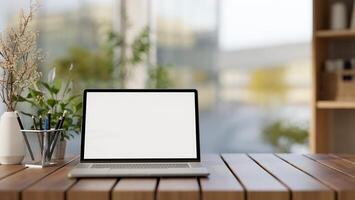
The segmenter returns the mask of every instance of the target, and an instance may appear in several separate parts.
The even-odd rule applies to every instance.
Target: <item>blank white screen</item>
[[[84,159],[147,159],[151,158],[155,159],[174,158],[197,158],[196,134],[195,113],[195,99],[193,92],[87,92],[84,154]]]

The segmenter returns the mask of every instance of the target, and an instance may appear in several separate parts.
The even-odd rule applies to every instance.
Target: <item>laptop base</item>
[[[81,164],[80,164],[69,172],[68,177],[72,178],[93,177],[205,177],[210,174],[206,168],[202,167],[198,164],[191,165],[191,167],[187,168],[93,168],[87,167],[89,168],[83,168]]]

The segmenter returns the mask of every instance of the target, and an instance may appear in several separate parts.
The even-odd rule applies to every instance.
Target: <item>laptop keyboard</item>
[[[133,164],[127,163],[122,164],[112,163],[96,163],[98,164],[94,164],[89,168],[95,168],[100,169],[104,168],[117,169],[152,169],[157,168],[161,169],[176,168],[190,168],[189,164],[185,163],[163,163],[165,164],[151,163],[148,164],[144,163],[131,163]]]

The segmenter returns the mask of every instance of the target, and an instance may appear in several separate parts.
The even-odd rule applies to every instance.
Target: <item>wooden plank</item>
[[[291,190],[291,195],[293,200],[330,200],[335,199],[335,193],[329,188],[315,179],[289,164],[272,154],[250,154],[250,157],[266,170],[283,183]]]
[[[241,182],[245,188],[247,193],[247,200],[261,200],[265,199],[282,200],[289,200],[289,193],[286,187],[284,186],[267,172],[263,169],[245,154],[223,154],[222,156],[228,165]]]
[[[355,178],[355,164],[353,164],[353,163],[336,156],[332,155],[320,154],[315,155],[310,154],[306,155],[304,155],[324,165],[334,169],[345,174],[354,178]]]
[[[355,155],[347,154],[336,154],[335,156],[339,157],[350,162],[355,164]]]
[[[79,159],[76,159],[76,160],[63,167],[52,174],[48,176],[26,189],[22,192],[22,199],[25,200],[29,200],[33,199],[40,200],[64,200],[65,198],[65,193],[76,181],[76,179],[70,179],[66,176],[69,172],[75,165],[79,163]]]
[[[198,182],[199,181],[195,178],[162,178],[159,182],[157,190],[157,200],[199,200],[200,198],[200,190]]]
[[[157,185],[157,181],[159,181],[155,178],[146,178],[148,179],[140,178],[124,178],[119,180],[119,181],[114,188],[112,194],[112,199],[115,200],[154,200],[155,198],[155,192]]]
[[[44,169],[32,168],[27,168],[16,173],[5,178],[0,181],[0,199],[3,200],[15,200],[20,199],[20,195],[21,191],[45,177],[54,172],[73,160],[73,158],[70,158],[63,161],[62,161],[55,166],[43,168]]]
[[[89,200],[109,200],[110,198],[111,189],[112,189],[117,181],[117,179],[109,178],[111,179],[100,178],[96,178],[98,179],[80,179],[67,193],[67,199],[70,200],[84,200],[82,199]]]
[[[22,170],[26,168],[24,165],[0,165],[0,179],[2,179],[17,172]]]
[[[241,185],[228,168],[221,158],[221,157],[215,154],[205,155],[202,158],[202,162],[203,166],[207,167],[210,173],[209,178],[200,178],[200,182],[202,194],[202,199],[205,200],[221,199],[228,200],[240,200],[244,199],[244,191]]]
[[[330,187],[337,191],[337,200],[346,200],[355,199],[355,179],[352,178],[340,172],[325,166],[313,160],[302,155],[290,154],[276,154],[281,158],[296,167],[315,178]]]

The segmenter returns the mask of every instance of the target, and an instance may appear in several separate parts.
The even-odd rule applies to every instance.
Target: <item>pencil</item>
[[[21,132],[23,135],[27,148],[30,154],[32,160],[34,160],[34,158],[32,150],[28,141],[28,139],[25,133],[21,131]],[[24,130],[24,127],[21,120],[19,115],[17,111],[15,111],[15,112],[17,116],[17,120],[19,124],[21,130]]]
[[[60,116],[54,129],[55,130],[57,130],[59,127],[61,123],[62,117],[63,116]],[[52,133],[54,134],[54,135],[50,142],[50,146],[52,146],[53,142],[55,139],[57,135],[57,131]]]
[[[42,120],[42,116],[39,116],[39,129],[42,130],[43,130],[43,124],[42,126],[43,121]]]
[[[63,113],[64,114],[60,117],[56,127],[57,130],[62,128],[64,123],[66,113],[67,113],[66,109]],[[50,154],[50,158],[51,158],[54,151],[55,146],[58,140],[59,136],[61,133],[62,132],[58,132],[55,136],[52,147],[51,146]]]
[[[34,115],[32,115],[33,126],[34,130],[37,130],[36,120]]]
[[[66,109],[63,113],[62,118],[61,124],[60,124],[59,128],[61,129],[63,127],[66,114],[67,114],[67,113]]]
[[[51,158],[56,144],[60,133],[60,131],[56,131],[55,134],[53,141],[51,141],[51,145],[49,157]],[[63,119],[62,116],[60,116],[55,128],[55,130],[58,130],[61,124]]]
[[[49,161],[49,153],[50,149],[49,151],[50,146],[49,148],[50,140],[50,133],[46,131],[45,132],[46,137],[45,135],[44,153],[45,151],[44,157],[45,155],[47,159],[45,159]],[[44,122],[45,126],[45,130],[49,130],[49,122],[48,117],[47,117]]]
[[[51,111],[48,111],[47,116],[48,123],[46,128],[48,129],[46,130],[50,130],[51,128]]]
[[[42,152],[42,143],[40,133],[35,134],[37,135],[37,137],[39,144],[41,152],[40,150],[41,154]],[[32,115],[33,126],[34,130],[37,130],[36,120],[34,115]]]
[[[48,130],[51,130],[51,111],[48,111],[47,116],[47,120],[45,124],[46,127],[44,127]],[[48,148],[49,148],[52,140],[52,133],[48,133],[48,146],[49,144]],[[48,150],[49,152],[49,149]]]
[[[43,120],[42,122],[42,117],[40,114],[39,119],[39,130],[43,130],[43,124],[42,126]],[[43,151],[43,145],[44,139],[43,141],[44,136],[43,133],[40,133],[41,143],[41,148]]]

